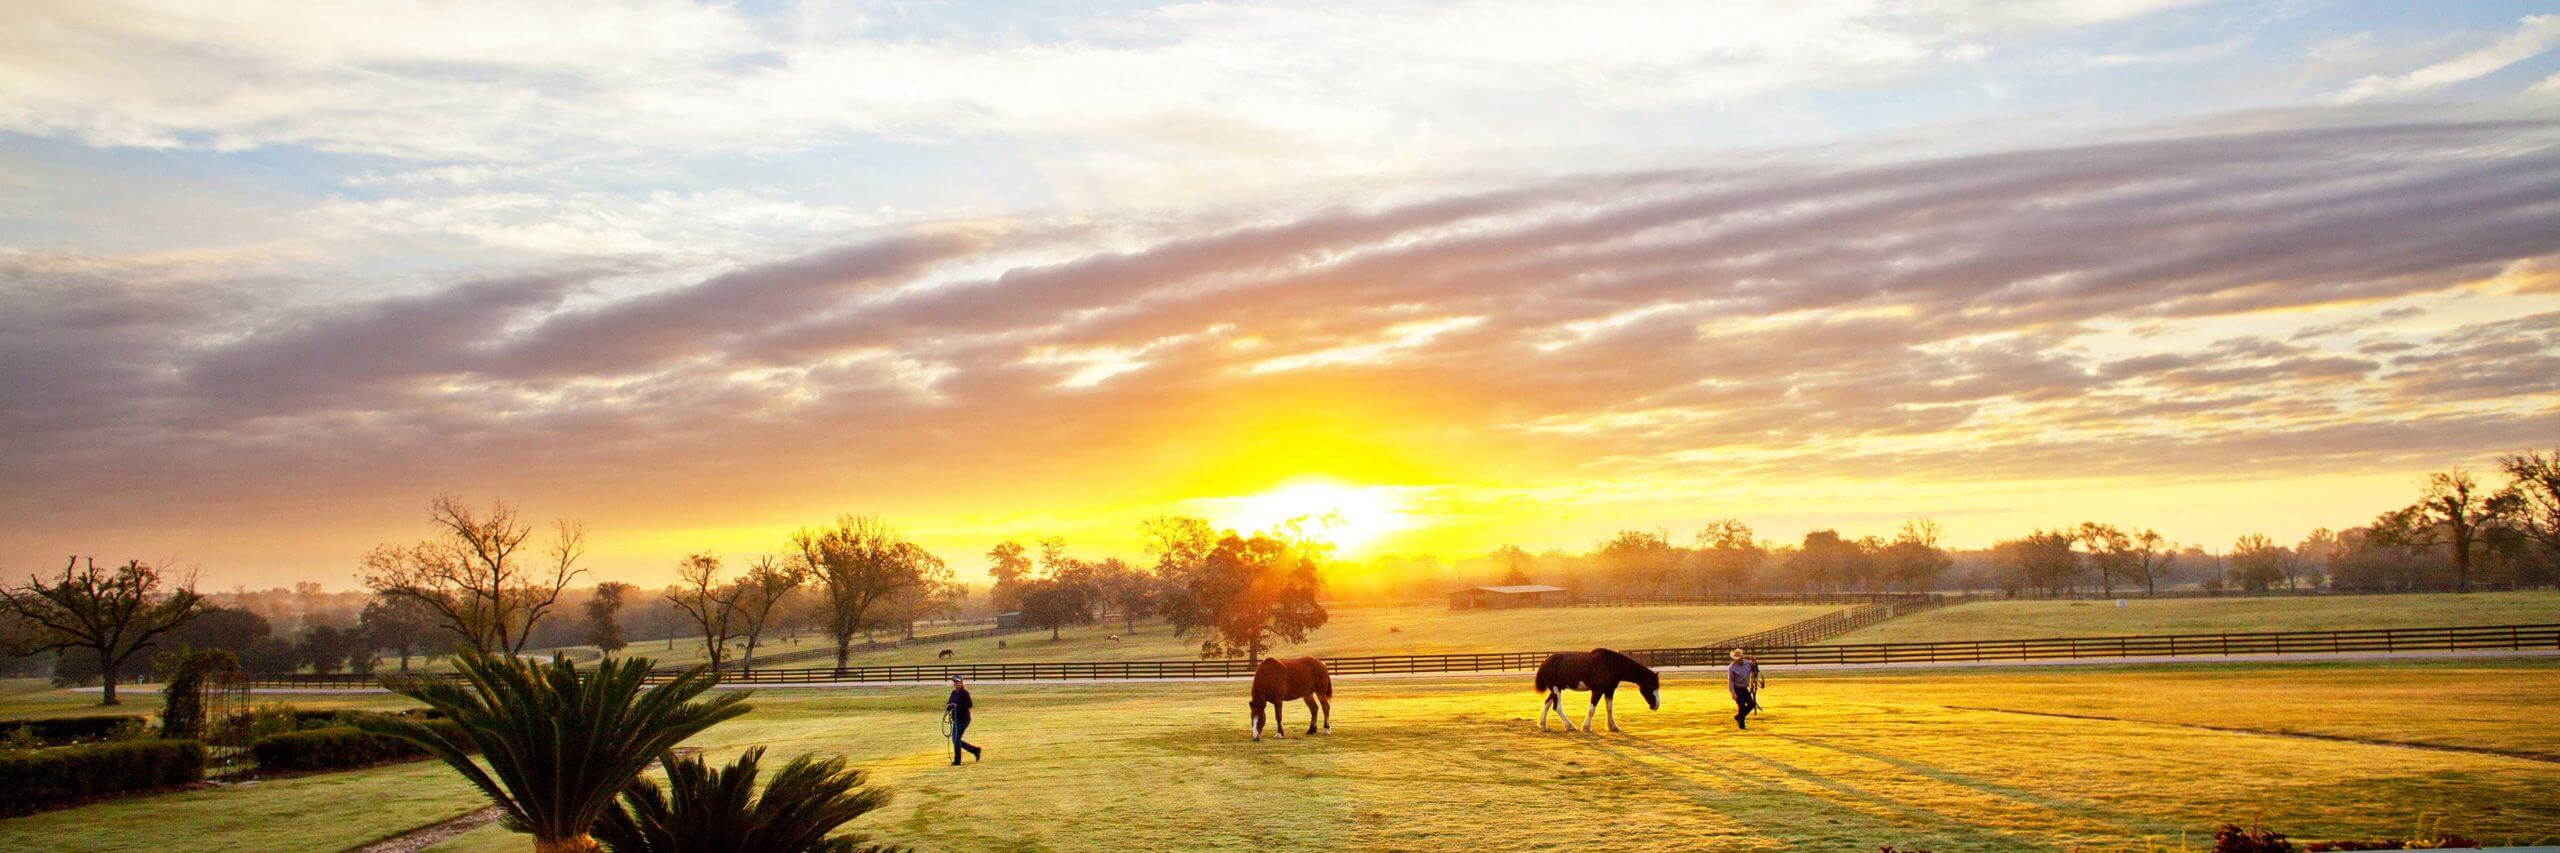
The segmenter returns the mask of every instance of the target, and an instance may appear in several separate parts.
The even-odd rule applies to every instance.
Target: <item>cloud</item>
[[[663,270],[601,265],[476,277],[424,292],[316,306],[235,301],[236,286],[96,264],[22,263],[1,282],[13,311],[0,321],[0,387],[13,440],[0,449],[0,474],[28,482],[83,481],[76,495],[20,491],[0,499],[13,527],[235,507],[410,501],[451,484],[613,508],[680,491],[696,505],[744,514],[846,500],[916,513],[1144,496],[1249,476],[1261,466],[1349,464],[1388,482],[1484,481],[1691,489],[1742,478],[1903,477],[1959,482],[2229,475],[2299,464],[2351,471],[2511,448],[2559,419],[2560,303],[2517,282],[2560,256],[2560,126],[2509,121],[2372,124],[2161,134],[2099,144],[1869,163],[1802,155],[1734,165],[1518,180],[1503,188],[1395,203],[1101,220],[1070,217],[880,229],[832,248],[665,283]]]
[[[2378,97],[2405,95],[2431,91],[2482,77],[2545,52],[2560,44],[2560,15],[2535,15],[2522,18],[2516,31],[2491,44],[2401,75],[2372,75],[2361,78],[2334,98],[2338,103],[2352,103]]]

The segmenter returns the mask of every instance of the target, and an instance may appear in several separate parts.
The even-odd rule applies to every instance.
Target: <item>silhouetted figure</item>
[[[964,751],[976,760],[983,760],[983,749],[964,740],[964,734],[971,721],[973,702],[971,695],[960,677],[955,676],[951,679],[952,689],[946,705],[946,715],[952,720],[950,733],[953,749],[952,765],[956,766],[962,763],[961,756]]]

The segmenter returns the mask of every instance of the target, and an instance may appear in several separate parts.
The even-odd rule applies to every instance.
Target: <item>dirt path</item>
[[[503,811],[494,805],[483,809],[413,830],[391,838],[354,848],[354,853],[413,853],[440,842],[495,822],[501,817]]]

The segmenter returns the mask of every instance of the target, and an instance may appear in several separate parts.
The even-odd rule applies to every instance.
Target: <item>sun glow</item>
[[[1295,526],[1297,533],[1332,543],[1339,554],[1352,554],[1388,535],[1413,525],[1392,489],[1373,486],[1355,486],[1322,479],[1297,479],[1255,495],[1204,500],[1214,524],[1243,532],[1284,532]]]

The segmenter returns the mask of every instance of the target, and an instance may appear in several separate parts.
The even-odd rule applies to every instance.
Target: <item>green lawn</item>
[[[2149,599],[2129,598],[2121,608],[2112,601],[1987,601],[1955,605],[1899,618],[1833,639],[1828,643],[1918,642],[2183,633],[2294,631],[2560,622],[2560,590],[2452,594]]]
[[[1630,648],[1702,645],[1823,615],[1839,606],[1690,606],[1451,611],[1441,608],[1344,608],[1333,611],[1327,624],[1311,634],[1305,644],[1284,646],[1275,653],[1286,655],[1345,656],[1585,649],[1595,646]],[[1123,622],[1066,628],[1055,641],[1044,631],[864,653],[855,658],[856,665],[934,663],[941,648],[954,650],[953,664],[1027,661],[1197,659],[1200,633],[1176,638],[1168,626],[1141,622],[1132,633]]]
[[[2259,821],[2299,838],[2406,835],[2424,823],[2502,843],[2560,840],[2560,741],[2546,721],[2560,694],[2560,661],[2533,660],[1913,672],[1773,673],[1768,716],[1747,733],[1733,730],[1719,682],[1689,675],[1667,680],[1663,711],[1622,708],[1626,735],[1540,733],[1526,677],[1344,680],[1331,736],[1248,742],[1241,684],[989,685],[978,689],[986,763],[952,769],[936,732],[941,692],[917,688],[762,692],[752,713],[699,738],[718,758],[760,743],[782,758],[805,752],[850,755],[898,796],[859,828],[930,850],[1331,848],[1873,849],[1882,844],[1938,850],[2195,847],[2219,820]],[[126,800],[0,822],[0,850],[331,849],[475,807],[450,771],[429,764],[404,766]],[[484,827],[438,850],[525,850],[524,837]],[[2422,746],[2535,753],[2544,760]]]

